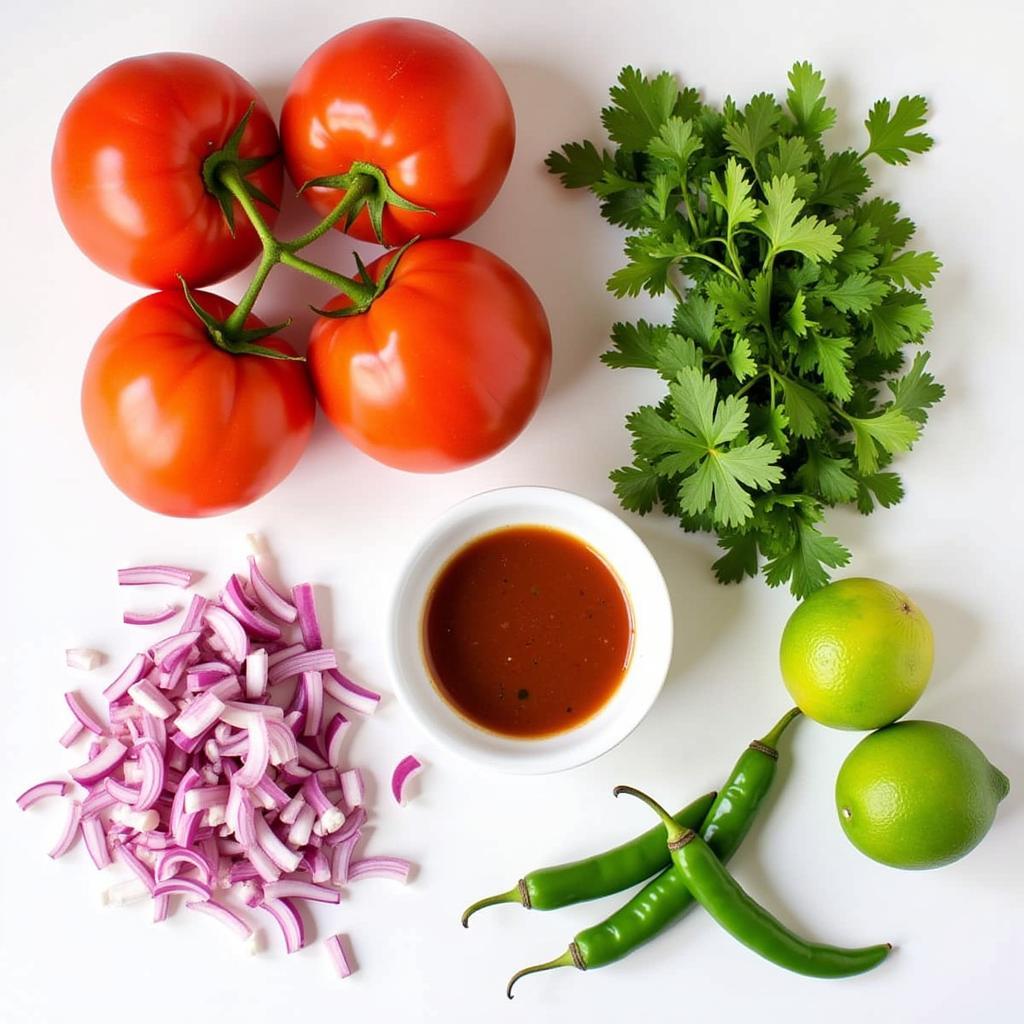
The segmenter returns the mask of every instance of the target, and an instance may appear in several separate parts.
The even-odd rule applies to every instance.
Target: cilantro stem
[[[691,258],[700,259],[717,267],[738,281],[742,279],[730,268],[717,259],[702,253],[691,251],[686,254],[685,258]]]
[[[771,377],[771,370],[764,370],[759,373],[750,379],[734,393],[736,398],[740,397],[747,393],[754,385],[767,376]]]

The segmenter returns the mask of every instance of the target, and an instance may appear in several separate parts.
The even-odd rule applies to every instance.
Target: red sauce
[[[623,678],[631,655],[632,629],[630,606],[615,575],[599,555],[574,536],[541,526],[515,526],[481,536],[457,553],[440,572],[428,597],[424,619],[425,656],[437,689],[453,707],[478,726],[510,737],[535,738],[563,732],[584,723],[610,699]]]

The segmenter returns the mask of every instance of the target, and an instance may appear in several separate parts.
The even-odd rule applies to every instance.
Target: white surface
[[[467,234],[514,263],[536,287],[550,312],[556,347],[553,383],[540,413],[517,445],[481,467],[444,477],[409,477],[369,462],[320,423],[307,458],[284,485],[251,509],[215,521],[171,522],[134,507],[104,480],[84,438],[77,409],[80,372],[94,336],[139,291],[91,267],[62,232],[49,194],[48,161],[53,129],[66,102],[93,73],[121,56],[173,47],[212,54],[253,80],[277,109],[289,77],[309,52],[368,8],[342,0],[277,4],[79,0],[5,7],[0,74],[4,135],[2,453],[4,555],[0,819],[0,1020],[10,1024],[98,1019],[296,1021],[607,1021],[651,1017],[802,1022],[1010,1020],[1019,1008],[1024,770],[1021,673],[1020,294],[1022,19],[1017,3],[740,3],[638,2],[395,3],[380,9],[435,18],[468,36],[497,64],[516,106],[520,138],[510,179],[491,211]],[[111,571],[120,564],[163,558],[209,570],[209,587],[242,561],[246,531],[266,530],[285,576],[331,586],[330,631],[354,674],[383,686],[386,600],[410,539],[452,502],[489,487],[528,482],[567,487],[614,507],[605,475],[628,454],[621,416],[656,386],[645,374],[611,373],[596,362],[612,320],[644,311],[605,295],[600,282],[619,264],[619,233],[602,222],[587,197],[565,194],[540,166],[551,145],[598,133],[597,111],[622,63],[677,70],[716,99],[784,86],[786,69],[800,57],[823,68],[842,113],[837,141],[853,140],[873,99],[922,90],[932,101],[937,148],[905,169],[873,168],[882,187],[900,198],[946,266],[934,290],[934,368],[950,389],[915,453],[901,462],[909,495],[901,506],[868,519],[838,514],[831,523],[857,554],[851,570],[892,580],[920,600],[937,630],[937,672],[914,714],[946,721],[968,732],[1014,780],[991,837],[963,862],[936,872],[899,873],[866,861],[843,838],[831,807],[834,773],[857,737],[801,723],[786,746],[782,783],[733,865],[750,890],[806,934],[843,943],[893,939],[900,949],[877,973],[837,984],[798,979],[757,960],[697,913],[626,963],[587,975],[567,970],[527,980],[510,1006],[501,989],[513,968],[556,954],[576,930],[612,909],[615,900],[545,915],[504,907],[479,916],[468,934],[456,922],[466,902],[513,884],[523,870],[613,843],[650,822],[642,807],[612,802],[611,785],[629,781],[676,801],[715,786],[742,747],[787,706],[774,655],[792,599],[753,582],[722,589],[708,575],[714,545],[655,517],[635,524],[664,568],[676,608],[677,648],[669,680],[649,720],[614,752],[583,768],[551,778],[488,778],[430,746],[392,701],[357,734],[358,753],[375,771],[373,798],[381,807],[369,849],[411,855],[422,867],[408,890],[378,880],[357,885],[337,911],[316,918],[352,935],[359,974],[338,983],[319,948],[247,959],[215,923],[200,918],[149,925],[145,907],[101,908],[99,879],[80,848],[56,864],[45,855],[59,826],[53,807],[19,815],[12,799],[27,784],[71,764],[55,740],[67,722],[61,691],[89,680],[62,667],[63,647],[95,644],[120,661],[133,650]],[[269,321],[296,311],[295,340],[309,327],[303,304],[324,294],[282,271],[258,307]],[[400,810],[381,791],[386,772],[410,749],[428,761],[417,798]],[[346,264],[347,241],[331,236],[317,254]],[[310,223],[304,208],[292,206],[284,227]]]
[[[488,491],[461,502],[440,518],[416,546],[396,586],[389,641],[389,667],[394,686],[404,706],[437,743],[477,765],[518,774],[543,774],[578,767],[605,753],[624,740],[642,722],[660,694],[673,654],[673,620],[671,602],[663,575],[647,547],[622,519],[582,496],[555,488],[517,487]],[[627,597],[631,611],[632,642],[628,667],[613,697],[591,717],[569,731],[525,743],[478,728],[451,707],[439,693],[423,656],[423,614],[433,583],[452,556],[479,536],[515,525],[542,525],[576,536],[596,552],[610,565]]]

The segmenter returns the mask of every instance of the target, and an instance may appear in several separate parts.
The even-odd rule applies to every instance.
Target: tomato
[[[289,86],[281,117],[281,133],[289,175],[298,186],[314,178],[346,173],[354,161],[370,162],[383,170],[391,187],[411,203],[433,211],[433,215],[387,207],[384,216],[384,238],[388,245],[399,245],[418,235],[425,238],[446,237],[462,231],[487,209],[506,177],[515,144],[515,118],[505,86],[491,64],[467,41],[440,26],[419,20],[394,18],[367,22],[342,32],[321,46],[304,64]],[[328,213],[345,193],[339,189],[311,188],[302,193],[322,215]],[[347,230],[364,241],[375,238],[365,209]]]
[[[406,470],[429,472],[452,470],[486,458],[504,447],[522,431],[543,395],[550,369],[552,339],[541,302],[523,278],[505,262],[481,247],[458,240],[431,240],[413,244],[399,259],[387,287],[366,312],[339,319],[319,318],[312,329],[308,359],[317,395],[330,420],[358,447],[383,463]],[[375,282],[394,255],[387,253],[367,268]],[[328,308],[344,308],[350,301],[339,295]]]
[[[268,492],[292,470],[307,445],[314,419],[315,403],[304,364],[249,354],[236,356],[215,346],[180,290],[152,293],[129,306],[102,332],[89,357],[82,388],[82,413],[88,437],[107,475],[128,497],[151,510],[170,515],[190,517],[214,515],[244,506]],[[204,309],[218,319],[226,318],[235,306],[226,299],[200,291],[194,296]],[[260,345],[291,354],[291,348],[280,338],[261,339]],[[263,326],[256,317],[248,317],[247,329]]]
[[[121,60],[98,74],[75,96],[60,122],[52,158],[52,181],[60,216],[78,247],[99,266],[128,281],[158,288],[176,288],[178,272],[196,288],[220,280],[242,269],[260,253],[260,240],[236,200],[234,237],[215,197],[205,189],[201,171],[205,157],[224,146],[251,103],[256,104],[241,140],[240,155],[247,158],[279,153],[279,141],[271,114],[251,84],[217,60],[192,54],[162,53]],[[282,194],[283,168],[278,156],[246,177],[276,204]],[[276,219],[276,209],[263,203],[260,209],[270,224]]]

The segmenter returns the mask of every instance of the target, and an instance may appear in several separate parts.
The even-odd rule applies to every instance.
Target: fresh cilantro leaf
[[[573,142],[564,144],[560,151],[552,151],[544,161],[550,172],[558,175],[564,187],[571,189],[594,186],[605,174],[614,171],[614,164],[606,152],[597,150],[593,143],[586,141],[581,143]]]
[[[757,370],[757,364],[751,355],[750,341],[744,336],[737,336],[734,341],[733,346],[727,357],[727,362],[737,381],[741,383],[754,376]]]
[[[752,433],[763,435],[783,454],[787,454],[790,450],[789,430],[790,426],[788,417],[782,407],[769,405],[762,405],[751,403],[749,409],[749,425]]]
[[[887,163],[903,165],[909,163],[909,153],[924,153],[932,147],[934,141],[927,133],[914,131],[925,124],[927,112],[927,102],[923,96],[917,96],[900,98],[894,112],[888,99],[879,100],[872,109],[865,123],[870,141],[864,155],[874,153]]]
[[[836,119],[836,110],[827,106],[824,95],[825,79],[807,61],[795,63],[789,74],[790,89],[787,93],[787,104],[799,134],[815,139],[832,127]]]
[[[708,446],[699,442],[691,433],[675,422],[666,418],[654,406],[641,406],[627,417],[627,428],[633,436],[632,448],[639,459],[653,463],[661,457],[684,452],[691,459],[680,471],[690,466],[705,454]]]
[[[820,434],[829,418],[829,411],[827,405],[815,392],[787,377],[778,377],[783,389],[785,408],[791,431],[795,436],[803,438],[813,438]]]
[[[677,305],[673,318],[673,328],[680,335],[690,338],[707,350],[715,348],[717,344],[718,331],[715,325],[716,319],[716,308],[715,304],[695,291],[690,291],[682,303]]]
[[[649,464],[640,461],[636,464],[615,470],[609,475],[614,485],[614,490],[622,505],[626,509],[643,515],[651,511],[655,502],[658,498],[659,478],[657,474]]]
[[[920,435],[920,425],[898,409],[891,407],[876,416],[868,418],[848,417],[854,436],[855,454],[859,470],[866,474],[874,473],[879,467],[879,450],[891,454],[908,450]]]
[[[920,424],[925,423],[928,415],[927,411],[945,396],[945,388],[936,381],[932,374],[925,371],[930,354],[926,352],[921,352],[916,355],[909,371],[903,377],[890,382],[889,386],[894,396],[892,407],[901,412],[914,422]]]
[[[875,279],[869,274],[862,272],[855,272],[849,274],[835,283],[819,286],[816,292],[843,313],[865,313],[879,304],[890,290],[886,283]]]
[[[668,332],[658,350],[656,361],[656,368],[661,376],[668,381],[674,381],[681,370],[702,366],[703,360],[694,342],[690,339],[682,337],[674,333]]]
[[[823,536],[815,526],[801,518],[798,522],[791,547],[787,552],[772,559],[764,566],[764,574],[768,585],[773,587],[789,581],[791,591],[796,598],[803,598],[828,582],[828,573],[825,567],[838,568],[848,564],[851,553],[834,537]]]
[[[844,210],[870,187],[871,181],[860,157],[853,149],[831,155],[821,164],[817,180],[817,185],[809,200],[811,204],[822,205]]]
[[[902,249],[914,234],[915,226],[911,220],[899,216],[900,207],[898,203],[876,197],[861,205],[854,211],[854,217],[859,224],[870,225],[875,228],[875,239],[879,246],[889,246],[896,250]]]
[[[752,533],[728,533],[719,537],[718,543],[727,553],[713,563],[712,568],[720,583],[740,582],[746,576],[753,577],[757,575],[758,567],[758,552],[756,535]]]
[[[636,296],[644,289],[652,295],[659,295],[665,291],[670,270],[678,254],[666,254],[661,240],[652,234],[628,236],[625,243],[625,252],[629,260],[627,265],[614,273],[608,280],[607,287],[616,297]]]
[[[769,443],[760,439],[722,452],[711,452],[692,475],[685,477],[680,487],[680,502],[683,510],[691,514],[702,512],[710,507],[714,521],[725,526],[739,526],[750,517],[753,503],[749,493],[740,484],[765,489],[781,480],[781,471],[777,465],[778,453]]]
[[[808,318],[806,311],[806,297],[802,291],[798,291],[795,296],[790,307],[783,316],[783,320],[793,333],[799,338],[805,337],[809,327],[817,325]]]
[[[805,490],[812,493],[820,493],[822,498],[829,504],[837,504],[850,502],[856,499],[858,494],[858,482],[848,471],[851,467],[850,460],[845,458],[835,458],[826,454],[816,444],[809,444],[807,448],[807,459],[797,472],[797,479]]]
[[[753,222],[759,213],[756,201],[751,196],[752,187],[741,164],[734,157],[730,157],[725,168],[723,179],[720,181],[717,175],[712,174],[709,179],[709,194],[712,201],[726,211],[730,231],[744,224]]]
[[[634,323],[620,322],[613,325],[611,333],[612,349],[602,354],[601,359],[606,365],[615,368],[626,368],[633,367],[651,369],[657,369],[659,355],[670,333],[667,326],[654,326],[643,319]]]
[[[752,98],[745,108],[741,119],[726,126],[724,136],[731,150],[744,158],[752,167],[756,168],[758,155],[774,141],[777,135],[775,127],[782,116],[782,111],[774,97],[767,93],[761,93]]]
[[[617,85],[610,90],[613,105],[602,110],[601,119],[611,139],[628,150],[643,151],[659,131],[664,122],[674,113],[679,96],[679,90],[674,76],[664,71],[653,79],[648,79],[633,67],[625,67],[620,74]]]
[[[707,295],[715,303],[717,320],[737,331],[744,331],[749,326],[753,309],[753,299],[748,287],[723,274],[718,274],[707,281],[705,288]]]
[[[787,138],[779,138],[775,152],[769,151],[766,158],[770,177],[781,177],[788,174],[796,180],[796,194],[803,199],[809,199],[814,193],[817,182],[816,174],[805,169],[813,157],[804,138],[798,134]]]
[[[836,256],[842,242],[835,228],[813,216],[800,216],[805,204],[795,197],[796,182],[789,174],[773,179],[764,188],[765,199],[755,225],[769,239],[772,254],[788,251],[799,252],[814,262],[824,261],[828,262]]]
[[[850,378],[851,360],[849,353],[852,342],[851,338],[828,336],[815,333],[812,337],[812,345],[814,353],[814,362],[822,376],[825,390],[841,403],[848,401],[853,395],[853,386]]]
[[[874,271],[876,275],[892,281],[897,285],[908,285],[914,288],[930,287],[942,264],[932,251],[922,252],[907,251],[881,263]]]
[[[897,474],[888,471],[860,476],[858,482],[857,507],[862,514],[869,515],[874,509],[876,500],[883,507],[888,508],[902,500],[904,493],[902,483]]]
[[[657,136],[648,143],[647,152],[651,156],[674,164],[681,175],[685,178],[687,166],[691,157],[702,148],[701,139],[694,134],[694,126],[692,121],[673,116],[664,122],[659,129]]]
[[[907,343],[919,341],[932,325],[931,315],[923,298],[910,292],[899,291],[887,296],[881,303],[870,311],[869,317],[876,346],[882,354],[894,353]]]

